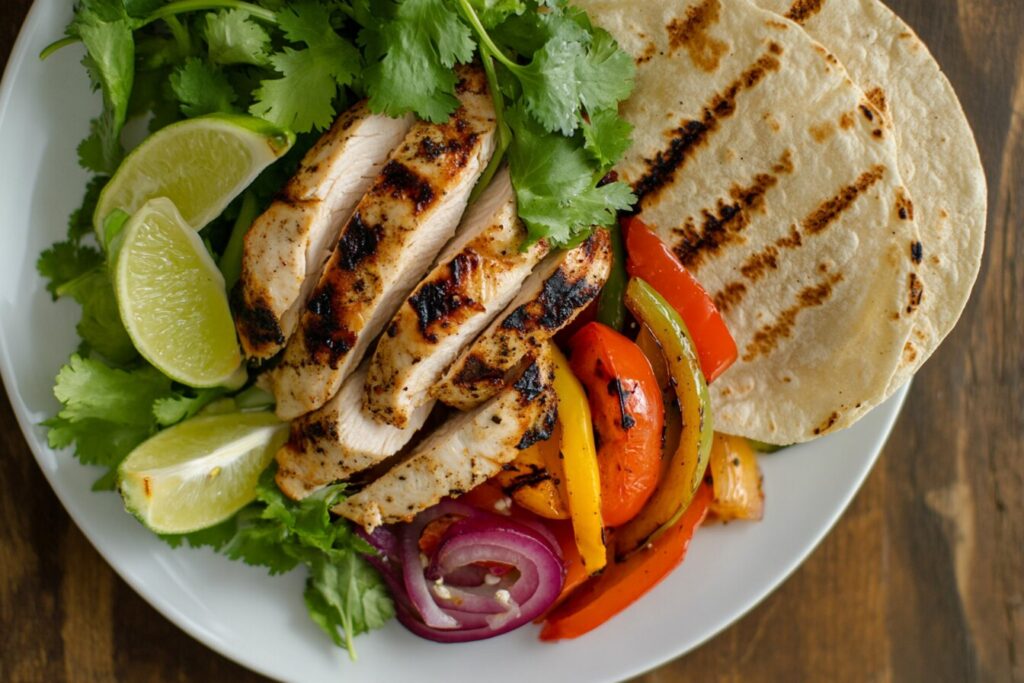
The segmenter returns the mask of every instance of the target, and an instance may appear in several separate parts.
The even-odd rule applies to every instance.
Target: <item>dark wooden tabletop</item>
[[[930,681],[1024,681],[1024,343],[1024,105],[1024,1],[1013,0],[889,0],[935,52],[961,96],[978,137],[990,185],[990,215],[987,257],[974,297],[959,327],[917,378],[906,407],[880,463],[843,519],[807,563],[779,590],[754,611],[704,647],[640,679],[648,683],[692,681]],[[26,445],[4,395],[0,403],[0,681],[253,681],[262,679],[205,648],[165,620],[118,578],[75,527],[46,483]],[[0,59],[5,61],[31,1],[1,0],[0,5]]]

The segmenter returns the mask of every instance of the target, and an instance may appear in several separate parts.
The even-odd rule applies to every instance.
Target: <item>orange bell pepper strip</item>
[[[693,338],[706,380],[710,384],[729,368],[738,358],[738,348],[714,302],[696,279],[682,264],[667,245],[639,219],[629,218],[624,223],[628,256],[627,268],[630,276],[648,281],[680,315]]]
[[[654,542],[651,547],[632,555],[623,562],[610,564],[601,575],[591,579],[573,594],[548,617],[540,636],[543,641],[551,641],[576,638],[597,628],[627,608],[657,585],[683,561],[694,532],[705,518],[713,498],[712,488],[704,483],[699,489],[691,505],[675,525]]]

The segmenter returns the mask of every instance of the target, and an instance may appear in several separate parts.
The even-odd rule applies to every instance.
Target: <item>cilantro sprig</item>
[[[600,182],[629,145],[631,128],[618,114],[618,105],[633,90],[634,64],[605,30],[593,26],[585,14],[560,0],[263,0],[254,3],[237,0],[82,0],[64,38],[45,50],[44,56],[72,41],[82,41],[88,51],[84,63],[104,102],[103,113],[93,121],[91,134],[78,150],[83,167],[110,175],[123,157],[122,132],[139,90],[145,91],[154,126],[214,112],[245,111],[301,133],[326,129],[339,110],[364,95],[374,112],[397,116],[411,112],[429,121],[444,121],[457,107],[455,65],[479,61],[488,76],[498,124],[498,149],[477,189],[479,193],[507,158],[530,241],[546,239],[555,247],[571,245],[595,226],[609,226],[635,199],[625,184]]]
[[[330,510],[344,495],[344,485],[330,486],[296,503],[287,499],[276,486],[272,467],[264,472],[258,485],[256,501],[232,518],[215,527],[185,536],[163,537],[173,546],[186,542],[193,547],[211,547],[233,559],[265,568],[272,574],[282,574],[303,565],[308,569],[308,575],[304,597],[310,616],[338,646],[347,649],[354,660],[355,654],[352,639],[361,634],[381,627],[394,616],[394,605],[381,578],[362,557],[376,551],[355,533],[345,521],[332,519]]]

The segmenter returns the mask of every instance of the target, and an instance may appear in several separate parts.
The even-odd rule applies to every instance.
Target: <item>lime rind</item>
[[[171,199],[179,209],[188,225],[198,231],[219,215],[265,168],[285,154],[295,142],[294,134],[261,119],[237,115],[214,114],[173,124],[153,134],[128,155],[101,194],[92,220],[99,235],[108,215],[119,209],[132,215],[148,201],[161,196]]]

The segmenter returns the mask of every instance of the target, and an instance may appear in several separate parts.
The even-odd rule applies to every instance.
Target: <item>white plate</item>
[[[63,235],[68,213],[78,205],[87,176],[76,164],[75,149],[100,106],[79,64],[80,48],[65,49],[43,64],[35,57],[48,42],[61,35],[72,5],[65,0],[36,0],[11,57],[0,95],[0,204],[3,208],[0,260],[0,368],[15,411],[40,466],[72,518],[114,569],[161,613],[206,645],[250,668],[274,678],[306,682],[416,680],[420,683],[475,679],[485,672],[487,681],[617,680],[641,673],[698,646],[745,613],[781,583],[802,562],[839,517],[873,465],[903,403],[905,390],[850,431],[763,460],[768,510],[763,523],[704,529],[697,535],[684,566],[632,608],[606,626],[579,640],[553,645],[539,643],[532,627],[494,640],[458,646],[432,644],[407,634],[397,623],[356,641],[361,660],[355,665],[306,617],[300,572],[277,578],[209,552],[168,548],[123,512],[117,495],[89,491],[98,471],[79,466],[68,454],[49,450],[39,423],[58,409],[50,390],[56,371],[76,345],[77,307],[67,302],[52,304],[33,266],[40,251]]]

